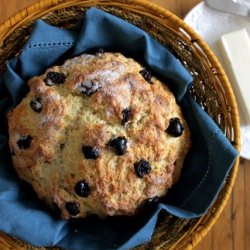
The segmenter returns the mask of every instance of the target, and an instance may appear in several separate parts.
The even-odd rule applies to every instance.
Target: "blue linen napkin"
[[[0,218],[0,230],[37,246],[59,246],[63,248],[72,250],[95,249],[128,249],[146,242],[150,240],[156,224],[159,212],[163,210],[182,218],[192,218],[201,216],[207,211],[219,192],[237,156],[237,152],[210,117],[206,114],[188,93],[192,80],[190,75],[176,58],[164,47],[142,30],[117,17],[95,8],[88,9],[81,22],[75,29],[67,30],[51,26],[40,20],[35,23],[30,37],[19,56],[8,61],[6,73],[0,78]],[[66,221],[55,219],[26,184],[19,180],[13,168],[7,142],[8,138],[6,114],[10,109],[17,105],[28,91],[26,83],[29,78],[44,72],[46,68],[69,56],[75,56],[94,48],[102,48],[114,51],[118,51],[143,61],[152,71],[171,82],[173,91],[182,108],[192,133],[192,147],[185,161],[180,181],[172,188],[160,204],[142,214],[135,217],[119,217],[102,220],[95,217],[90,217],[82,220]]]

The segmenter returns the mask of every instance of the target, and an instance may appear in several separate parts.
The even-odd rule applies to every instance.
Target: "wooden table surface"
[[[235,186],[230,199],[227,205],[219,219],[208,235],[203,240],[194,250],[250,250],[250,196],[250,172],[250,162],[242,159],[241,162],[238,175]],[[180,17],[183,18],[188,11],[201,0],[152,0],[157,4],[168,9]],[[33,3],[37,0],[0,0],[0,23],[15,13]]]

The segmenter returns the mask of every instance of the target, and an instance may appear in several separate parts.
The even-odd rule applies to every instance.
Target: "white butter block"
[[[246,29],[242,29],[226,34],[221,37],[221,48],[226,67],[226,72],[229,78],[235,93],[241,115],[241,122],[244,124],[250,124],[250,40]]]

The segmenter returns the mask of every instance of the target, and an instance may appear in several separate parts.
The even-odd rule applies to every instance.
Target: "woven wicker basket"
[[[238,151],[240,148],[240,128],[237,107],[233,93],[227,78],[221,66],[211,51],[201,38],[180,19],[165,9],[156,6],[147,1],[141,0],[117,0],[113,1],[103,0],[42,0],[13,16],[0,26],[0,75],[5,71],[5,61],[19,53],[28,37],[31,31],[31,25],[36,19],[41,18],[51,24],[63,27],[72,27],[89,7],[96,6],[104,10],[114,14],[138,26],[148,32],[160,42],[168,47],[181,61],[190,73],[194,76],[195,82],[190,92],[198,102],[209,114],[222,130]],[[239,160],[237,160],[229,175],[221,192],[208,213],[199,219],[192,219],[188,220],[175,218],[162,212],[151,242],[135,249],[191,249],[204,237],[215,222],[222,211],[229,197],[236,177]],[[45,249],[33,247],[16,239],[10,237],[0,232],[0,243],[1,249]]]

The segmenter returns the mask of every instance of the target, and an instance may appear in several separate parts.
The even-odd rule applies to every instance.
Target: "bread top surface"
[[[14,110],[8,114],[9,133],[10,137],[9,143],[12,154],[13,164],[20,177],[31,184],[39,197],[52,207],[56,205],[61,210],[61,217],[65,219],[83,217],[93,213],[103,217],[110,215],[132,215],[148,199],[165,195],[168,189],[178,180],[184,159],[191,145],[189,128],[173,95],[167,86],[154,77],[137,62],[118,53],[98,53],[94,55],[85,54],[66,61],[64,65],[51,67],[41,76],[32,78],[28,83],[31,91]],[[181,128],[181,135],[173,135],[169,129],[172,119],[179,120]]]

